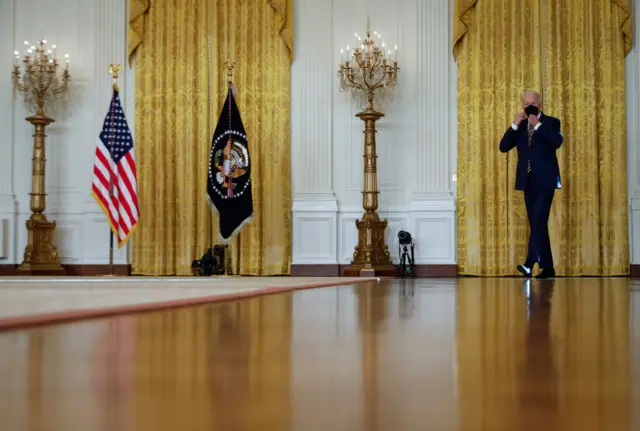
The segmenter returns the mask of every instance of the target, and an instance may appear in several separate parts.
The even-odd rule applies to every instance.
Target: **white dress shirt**
[[[514,123],[512,123],[511,128],[516,131],[518,130],[519,126]],[[540,127],[542,123],[540,122],[534,126],[534,131],[537,131],[539,127]],[[541,112],[538,113],[537,117],[539,120],[541,116]]]

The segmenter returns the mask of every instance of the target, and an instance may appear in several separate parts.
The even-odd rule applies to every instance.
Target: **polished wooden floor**
[[[309,290],[228,303],[0,333],[0,431],[197,431],[201,430],[350,431],[406,430],[461,431],[597,430],[608,431],[640,431],[640,292],[629,279],[560,279],[544,282],[538,280],[465,278],[448,280],[408,280]]]

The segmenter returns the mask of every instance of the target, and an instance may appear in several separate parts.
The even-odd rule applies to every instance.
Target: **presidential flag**
[[[92,190],[92,195],[103,210],[109,222],[112,231],[117,240],[118,247],[122,247],[127,241],[138,222],[140,215],[138,204],[136,168],[134,153],[133,139],[122,108],[118,90],[114,88],[111,103],[100,134],[96,149]]]
[[[253,210],[251,176],[251,164],[246,133],[242,121],[232,90],[230,85],[212,141],[208,173],[207,192],[207,199],[211,208],[219,214],[220,242],[227,244],[253,217]]]

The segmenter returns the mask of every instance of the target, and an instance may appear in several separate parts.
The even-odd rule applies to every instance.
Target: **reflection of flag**
[[[219,213],[219,225],[221,242],[226,243],[244,227],[253,218],[253,211],[251,177],[251,165],[246,134],[236,102],[230,87],[212,141],[209,165],[207,189],[207,198],[211,208]]]
[[[121,105],[118,91],[114,89],[110,107],[97,143],[92,190],[92,195],[103,210],[109,221],[112,231],[116,237],[119,248],[124,245],[138,222],[140,213],[138,207],[136,165],[134,155],[133,140]]]

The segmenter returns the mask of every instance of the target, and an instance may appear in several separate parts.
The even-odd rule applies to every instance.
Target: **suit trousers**
[[[528,245],[527,263],[531,265],[537,261],[541,268],[554,268],[553,259],[548,229],[548,224],[552,202],[554,197],[555,189],[551,188],[541,187],[537,185],[533,177],[529,175],[524,193],[525,201],[530,229],[530,233]]]

